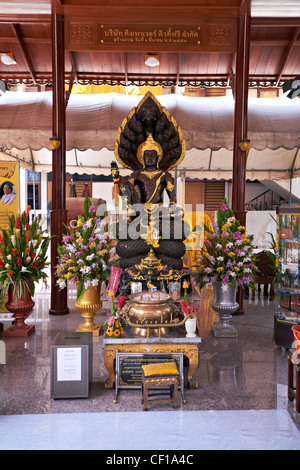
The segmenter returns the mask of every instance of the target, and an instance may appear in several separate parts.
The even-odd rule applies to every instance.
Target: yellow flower
[[[73,261],[70,257],[67,261],[66,259],[66,263],[68,264],[72,264],[73,262]]]
[[[230,252],[229,251],[228,256],[232,257],[236,255],[235,254],[234,252]]]
[[[70,272],[66,274],[65,277],[67,279],[69,279],[73,277],[73,273]]]
[[[76,267],[74,266],[70,266],[68,269],[68,271],[76,271]]]
[[[239,267],[235,266],[234,269],[235,271],[239,271],[241,269]]]
[[[106,254],[106,250],[105,249],[101,249],[103,250],[97,252],[98,255],[100,256],[104,256]]]
[[[78,227],[82,225],[82,223],[83,223],[81,219],[78,219],[77,224]]]
[[[106,332],[108,336],[112,336],[113,334],[114,333],[112,328],[110,327],[108,328],[107,328]]]
[[[119,329],[115,329],[114,334],[114,336],[119,336],[120,334],[120,330]]]
[[[218,267],[217,270],[218,272],[222,272],[224,269],[224,267]]]
[[[95,248],[96,244],[95,242],[90,242],[89,245],[90,248]]]
[[[15,232],[16,238],[20,239],[20,229],[16,229]]]
[[[115,328],[119,328],[119,323],[117,319],[114,324]]]
[[[245,229],[245,227],[240,225],[238,228],[239,232],[240,231]]]
[[[111,297],[115,296],[114,295],[114,292],[110,292],[107,294]]]
[[[77,241],[80,243],[82,243],[84,241],[82,237],[80,237],[80,239],[79,237]]]

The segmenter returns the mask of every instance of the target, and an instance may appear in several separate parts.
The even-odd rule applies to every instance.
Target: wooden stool
[[[288,400],[293,401],[296,397],[296,411],[300,413],[300,354],[298,354],[293,350],[289,350],[288,355]],[[294,385],[294,366],[296,371],[295,376],[295,388]]]
[[[151,364],[142,366],[142,397],[143,411],[147,410],[148,403],[162,403],[172,401],[173,403],[173,407],[176,409],[177,405],[178,385],[179,373],[175,362],[170,362],[168,363],[163,363]],[[169,386],[168,390],[151,393],[149,393],[149,388],[164,388]],[[157,398],[149,401],[149,398],[155,396],[165,396],[169,394],[169,398],[161,399]]]

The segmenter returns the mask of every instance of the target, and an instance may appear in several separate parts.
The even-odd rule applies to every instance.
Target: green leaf
[[[91,205],[91,199],[86,194],[84,201],[84,213],[87,220],[89,217],[89,209]]]
[[[82,278],[78,283],[77,288],[77,300],[78,300],[83,297],[84,294],[86,290],[84,286],[84,282]]]

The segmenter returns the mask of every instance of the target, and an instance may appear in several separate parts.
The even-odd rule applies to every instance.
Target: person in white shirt
[[[13,186],[10,182],[6,182],[3,187],[3,191],[4,193],[1,199],[1,200],[4,204],[8,205],[14,202],[16,195],[13,191]]]

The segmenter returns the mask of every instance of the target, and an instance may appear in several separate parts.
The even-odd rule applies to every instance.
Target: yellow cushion
[[[160,375],[170,375],[179,374],[177,367],[175,362],[167,362],[165,363],[161,363],[145,365],[142,366],[144,373],[145,376]]]

